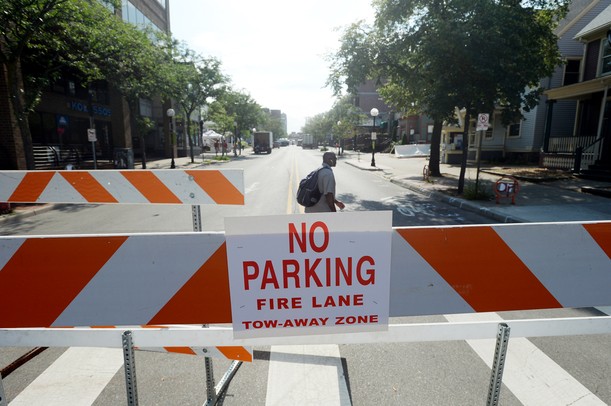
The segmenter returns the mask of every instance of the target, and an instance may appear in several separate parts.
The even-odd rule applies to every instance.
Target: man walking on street
[[[335,199],[335,194],[336,184],[332,168],[336,166],[337,159],[335,153],[331,152],[327,152],[323,154],[323,163],[318,172],[318,188],[321,193],[321,198],[314,206],[304,208],[306,213],[331,212],[336,212],[336,205],[341,211],[345,206],[342,202]]]

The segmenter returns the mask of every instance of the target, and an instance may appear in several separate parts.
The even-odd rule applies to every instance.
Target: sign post
[[[94,169],[97,169],[97,161],[95,147],[95,143],[97,140],[96,132],[95,128],[91,128],[87,130],[88,137],[88,141],[92,143],[92,153],[93,157]]]
[[[477,152],[477,160],[476,158],[477,164],[476,177],[475,190],[475,198],[478,199],[478,188],[480,168],[481,156],[481,151],[482,139],[486,130],[489,128],[489,114],[481,113],[478,116],[478,120],[476,129],[479,133]]]
[[[388,326],[390,282],[392,212],[327,213],[308,215],[227,218],[225,222],[233,325],[235,338],[303,335],[386,330]]]

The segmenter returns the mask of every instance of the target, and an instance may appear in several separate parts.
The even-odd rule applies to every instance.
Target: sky
[[[206,57],[213,56],[221,60],[223,72],[230,76],[233,89],[247,93],[263,107],[280,110],[287,115],[288,133],[299,132],[305,123],[305,119],[330,110],[335,100],[331,89],[324,86],[329,74],[330,63],[324,57],[339,48],[340,29],[362,19],[373,21],[373,10],[369,0],[220,0],[216,1],[196,0],[170,0],[171,31],[174,38],[185,42],[189,48]]]

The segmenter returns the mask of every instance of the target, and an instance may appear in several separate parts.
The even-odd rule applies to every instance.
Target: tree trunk
[[[133,140],[137,137],[140,141],[140,145],[141,149],[145,146],[140,135],[140,127],[138,124],[139,118],[139,102],[138,97],[134,99],[130,97],[131,98],[126,98],[130,115],[129,120],[129,124],[131,133],[132,145],[131,145],[134,156],[134,168],[135,166],[135,152],[133,146]],[[145,168],[146,164],[143,160],[143,169]]]
[[[186,124],[188,143],[189,143],[190,155],[191,163],[194,163],[194,149],[193,140],[191,134],[191,120],[187,118],[187,126]]]
[[[430,175],[434,177],[441,177],[440,166],[439,167],[440,157],[440,152],[441,134],[442,126],[443,122],[439,119],[434,121],[433,131],[431,141],[431,147],[429,161],[429,165]]]
[[[146,139],[146,133],[144,133],[141,138],[141,143],[140,141],[141,148],[142,168],[143,169],[147,169],[146,160],[146,142],[145,137]]]
[[[462,159],[457,192],[460,195],[462,195],[464,190],[465,176],[467,162],[468,158],[469,139],[470,112],[468,108],[465,115],[464,127],[463,140],[463,150]]]
[[[6,63],[7,71],[9,94],[11,101],[16,122],[21,133],[21,140],[19,140],[22,144],[25,157],[26,170],[34,170],[35,166],[32,137],[30,132],[28,116],[25,106],[24,93],[24,84],[21,69],[20,58]],[[14,142],[19,142],[16,138]]]

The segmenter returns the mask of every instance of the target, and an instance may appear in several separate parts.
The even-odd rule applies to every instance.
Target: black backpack
[[[321,192],[318,187],[318,172],[323,169],[322,167],[315,170],[308,174],[305,178],[300,181],[296,196],[296,199],[299,204],[305,207],[310,207],[316,204],[320,200],[321,196]]]

